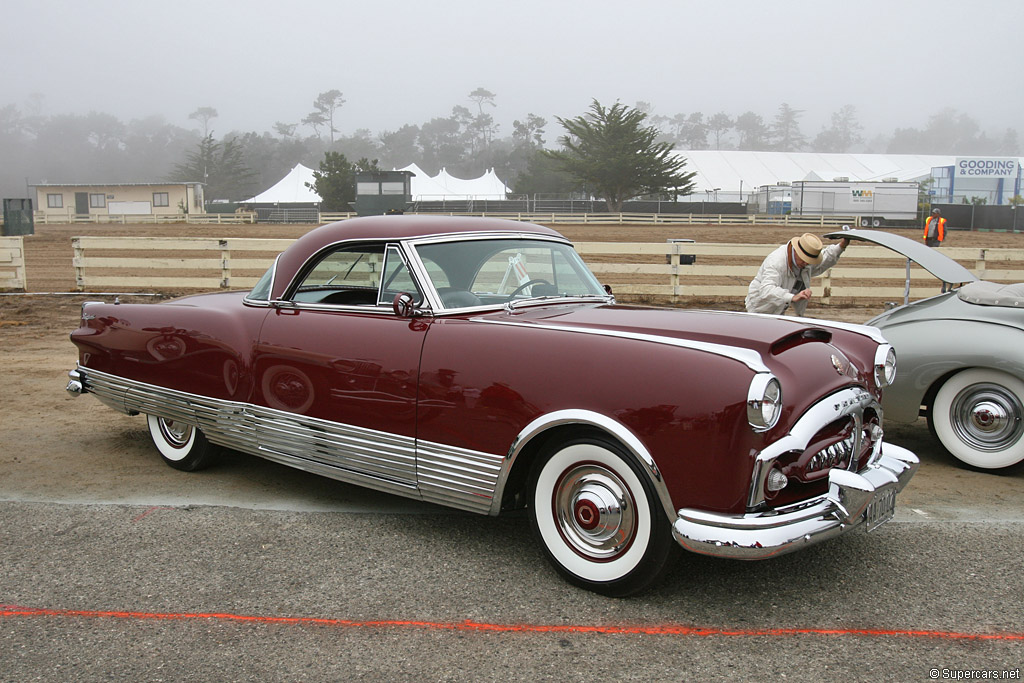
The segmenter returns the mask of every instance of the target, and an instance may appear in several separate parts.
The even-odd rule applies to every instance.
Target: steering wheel
[[[546,284],[550,285],[551,283],[546,280],[541,278],[532,279],[520,285],[508,295],[505,301],[510,301],[518,294],[530,286],[537,284]]]

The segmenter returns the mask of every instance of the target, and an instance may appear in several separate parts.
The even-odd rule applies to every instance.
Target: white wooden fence
[[[593,213],[493,212],[480,213],[444,212],[431,212],[419,215],[492,217],[515,221],[547,224],[632,225],[781,225],[814,228],[824,228],[859,225],[859,216],[808,216],[735,214]],[[255,212],[197,214],[138,215],[78,214],[48,214],[42,211],[35,211],[35,224],[153,224],[176,223],[203,224],[236,224],[257,222]],[[354,212],[318,213],[317,223],[323,224],[358,217]]]
[[[242,288],[251,288],[277,255],[292,243],[292,239],[96,237],[73,238],[74,265],[78,290],[117,289],[121,291]],[[741,301],[763,258],[778,245],[732,244],[584,242],[575,245],[592,270],[620,296],[668,301],[703,297]],[[883,247],[850,245],[836,267],[811,283],[816,299],[825,304],[874,300],[902,301],[905,291],[906,259]],[[959,261],[980,278],[1000,282],[1024,282],[1024,249],[942,248],[943,253]],[[930,296],[940,290],[937,280],[915,264],[910,270],[910,299]],[[692,264],[681,263],[683,255],[694,256]]]
[[[728,298],[743,301],[750,283],[764,257],[779,245],[674,243],[664,244],[589,242],[574,245],[601,281],[610,285],[615,293],[648,297],[668,297],[675,301],[682,297]],[[884,247],[851,245],[836,266],[811,283],[815,298],[819,303],[850,303],[873,300],[902,301],[908,293],[911,300],[933,295],[941,288],[936,278],[915,263],[910,268],[910,292],[906,293],[907,263],[905,258]],[[1024,281],[1024,249],[942,248],[942,253],[959,262],[981,279],[1007,283]],[[694,256],[692,264],[681,263],[683,255]]]
[[[22,236],[5,236],[0,238],[0,289],[24,290],[26,286],[26,278],[23,240]]]
[[[41,225],[56,224],[157,224],[177,223],[198,224],[235,224],[256,223],[256,216],[254,212],[194,214],[134,214],[130,215],[120,214],[51,214],[37,210],[34,214],[34,222]]]

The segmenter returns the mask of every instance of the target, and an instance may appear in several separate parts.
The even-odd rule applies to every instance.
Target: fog
[[[973,2],[864,0],[852,4],[813,1],[739,2],[521,0],[502,4],[477,0],[363,2],[178,0],[170,4],[132,0],[39,0],[5,5],[0,53],[4,72],[0,106],[14,104],[42,115],[99,111],[127,120],[158,114],[174,125],[197,126],[187,116],[201,106],[218,110],[213,130],[270,131],[276,122],[297,123],[309,113],[317,93],[337,88],[346,99],[336,123],[340,130],[370,129],[373,133],[448,115],[453,105],[473,106],[466,94],[481,86],[496,95],[491,114],[506,135],[513,120],[532,113],[550,120],[582,114],[593,98],[603,103],[648,101],[657,115],[755,111],[769,118],[783,102],[804,113],[800,124],[811,137],[842,105],[855,105],[866,134],[924,125],[930,113],[952,106],[995,133],[1019,125],[1022,59],[1017,45],[1024,4],[1015,0]]]

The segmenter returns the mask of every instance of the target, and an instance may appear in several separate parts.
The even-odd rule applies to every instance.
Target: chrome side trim
[[[572,409],[554,412],[537,418],[523,429],[512,443],[499,476],[494,497],[490,510],[491,516],[499,513],[503,495],[508,476],[516,460],[530,440],[554,427],[573,424],[597,427],[618,439],[642,465],[647,476],[654,488],[670,521],[675,519],[676,515],[668,489],[657,465],[647,449],[631,430],[617,421],[602,414],[585,410]]]
[[[475,322],[498,325],[514,326],[539,330],[557,331],[643,341],[706,352],[740,362],[756,373],[768,373],[769,369],[758,352],[743,348],[657,335],[641,334],[629,332],[583,328],[559,325],[529,323],[514,321],[495,320],[483,318],[472,318]]]
[[[505,455],[491,454],[296,414],[246,403],[206,397],[156,386],[79,366],[68,375],[82,386],[81,393],[93,393],[104,403],[124,413],[146,413],[183,421],[198,426],[211,442],[312,473],[374,489],[482,514],[490,512]]]
[[[503,473],[504,456],[484,453],[431,442],[419,441],[417,452],[417,482],[423,500],[483,514],[492,513],[495,494],[499,479]]]
[[[731,315],[739,314],[743,315],[777,319],[801,323],[811,326],[839,329],[864,335],[878,343],[887,343],[879,328],[869,325],[795,316],[789,316],[758,313],[744,313],[722,312],[720,313]]]

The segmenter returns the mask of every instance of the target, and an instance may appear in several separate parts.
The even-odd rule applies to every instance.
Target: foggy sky
[[[1024,14],[1021,0],[911,0],[805,1],[555,0],[440,0],[340,0],[266,1],[178,0],[158,3],[147,0],[33,0],[4,4],[0,106],[14,104],[27,114],[32,93],[42,94],[40,114],[107,112],[125,121],[157,114],[176,126],[199,127],[187,116],[201,106],[219,111],[211,129],[218,137],[230,131],[271,131],[275,122],[297,123],[310,112],[317,93],[337,88],[347,100],[335,122],[343,135],[364,127],[375,133],[450,115],[454,104],[476,109],[466,95],[480,86],[496,94],[497,108],[486,108],[509,136],[512,121],[532,113],[546,118],[549,143],[562,132],[553,119],[583,114],[594,97],[604,104],[650,102],[656,115],[724,111],[732,117],[752,109],[770,122],[782,102],[804,112],[801,130],[812,138],[840,106],[855,104],[865,134],[926,125],[928,116],[947,106],[968,114],[990,133],[1021,127],[1023,59],[1017,41]]]

